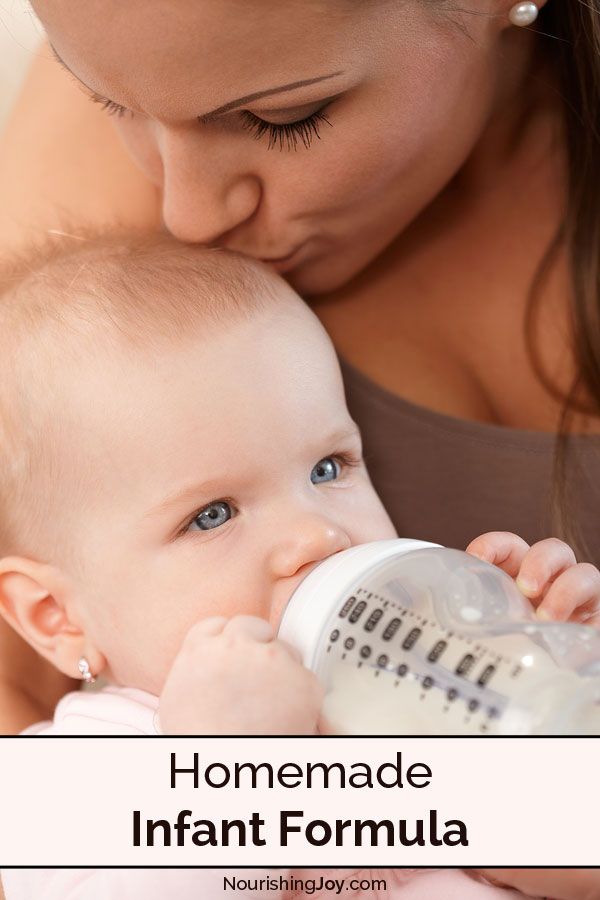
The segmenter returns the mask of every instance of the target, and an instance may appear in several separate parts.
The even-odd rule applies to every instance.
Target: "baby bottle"
[[[513,735],[600,734],[600,633],[589,626],[541,621],[508,574],[468,554],[420,541],[399,539],[356,546],[328,558],[305,578],[287,605],[278,636],[299,650],[304,664],[318,675],[326,689],[322,728],[328,734],[509,734]]]

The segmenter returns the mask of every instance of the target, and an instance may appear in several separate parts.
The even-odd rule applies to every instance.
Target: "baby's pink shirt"
[[[174,869],[16,869],[3,871],[2,879],[7,900],[151,900],[167,900],[170,896],[182,900],[212,900],[216,898],[247,898],[251,900],[332,900],[338,896],[348,900],[515,900],[523,895],[487,884],[462,870],[370,869],[258,870]],[[25,734],[82,735],[156,735],[160,733],[158,722],[158,698],[145,692],[130,688],[108,687],[96,692],[79,691],[69,694],[59,702],[52,722],[45,722],[26,730]],[[374,879],[385,882],[385,887],[369,888],[354,885],[354,881],[370,881]],[[342,891],[326,888],[326,881],[343,881]],[[224,876],[237,879],[238,888],[224,887]],[[276,881],[274,886],[253,887],[261,878]]]
[[[109,686],[97,691],[75,691],[64,696],[56,707],[53,720],[39,723],[25,730],[22,734],[29,735],[117,735],[121,736],[142,735],[160,735],[158,723],[158,697],[138,689]]]

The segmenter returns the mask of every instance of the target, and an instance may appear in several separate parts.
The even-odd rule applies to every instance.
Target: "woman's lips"
[[[272,267],[277,272],[280,274],[284,274],[292,269],[297,265],[299,256],[301,251],[305,245],[303,243],[293,251],[285,256],[268,258],[261,258],[262,262]]]

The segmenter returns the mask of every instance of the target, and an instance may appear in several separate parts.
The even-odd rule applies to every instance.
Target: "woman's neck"
[[[499,47],[496,60],[497,86],[487,125],[457,177],[461,192],[480,193],[504,181],[505,176],[517,167],[521,171],[547,163],[550,148],[551,161],[561,170],[564,161],[561,154],[556,155],[563,142],[563,103],[560,96],[557,74],[545,46],[540,44],[540,38],[533,32],[512,29],[504,33],[504,40]]]

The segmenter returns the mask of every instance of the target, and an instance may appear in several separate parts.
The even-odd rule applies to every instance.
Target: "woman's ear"
[[[79,625],[72,621],[68,611],[71,606],[72,586],[68,578],[54,566],[15,556],[0,559],[0,612],[12,627],[40,654],[66,675],[77,678],[81,677],[78,664],[81,657],[85,657],[94,676],[104,668],[106,660],[90,643]]]

